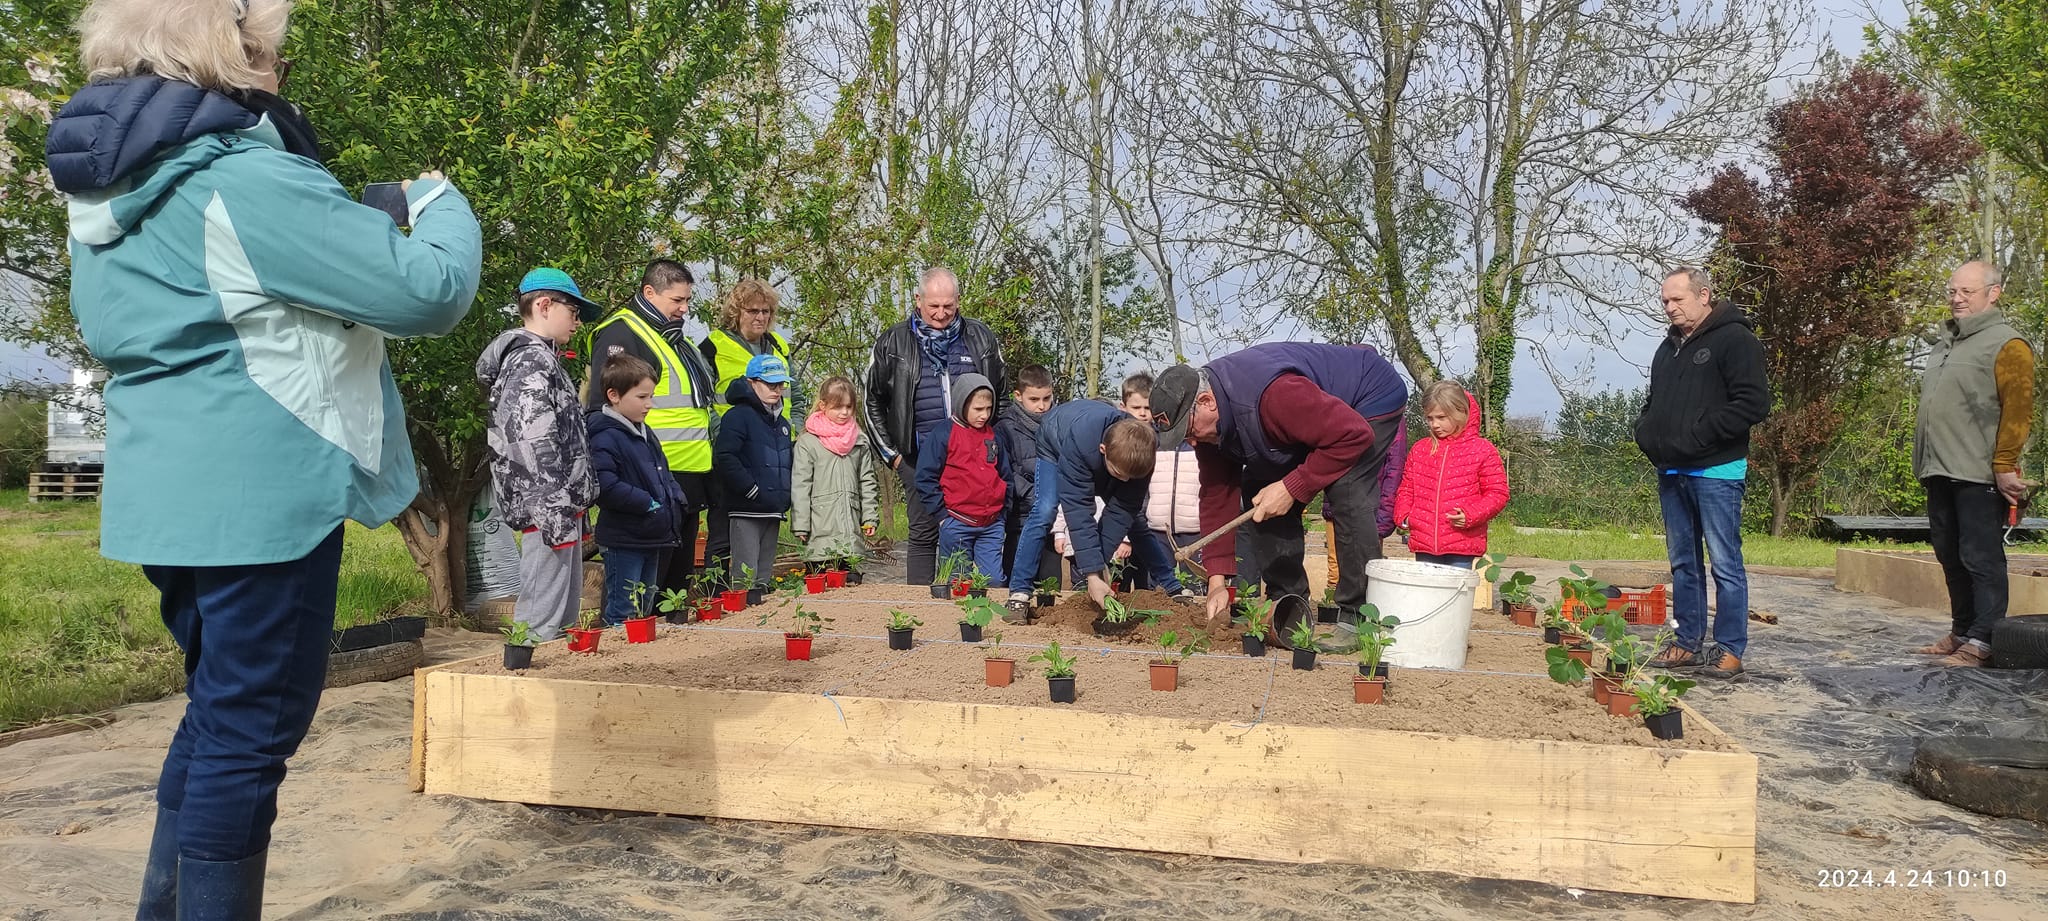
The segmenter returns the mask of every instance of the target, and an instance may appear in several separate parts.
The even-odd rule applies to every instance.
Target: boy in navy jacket
[[[655,369],[634,356],[620,354],[607,363],[600,380],[606,405],[586,416],[592,468],[598,485],[596,538],[603,551],[605,575],[605,621],[614,625],[653,611],[655,588],[680,536],[686,502],[675,479],[671,476],[658,439],[644,424],[652,405]],[[643,586],[639,599],[631,597],[634,583]]]
[[[736,589],[765,590],[772,574],[782,518],[791,507],[794,454],[790,422],[778,411],[790,379],[785,362],[773,355],[757,355],[749,360],[744,376],[729,385],[726,395],[731,408],[721,419],[714,445],[713,472],[721,486],[729,518],[732,570],[728,582]],[[744,587],[738,582],[742,564],[752,569],[754,585]]]

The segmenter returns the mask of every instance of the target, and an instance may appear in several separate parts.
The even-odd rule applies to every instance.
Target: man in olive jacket
[[[1913,456],[1914,473],[1926,489],[1931,542],[1944,574],[1951,604],[1952,628],[1943,639],[1917,652],[1944,656],[1943,665],[1975,667],[1986,663],[1993,626],[2007,614],[2009,586],[2002,531],[2008,516],[2026,498],[2018,465],[2028,435],[2033,407],[2034,360],[2031,348],[1997,308],[2003,281],[1995,266],[1970,261],[1953,272],[1946,292],[1953,317],[1943,322],[1922,379]]]
[[[1742,556],[1741,518],[1751,428],[1766,419],[1770,403],[1763,348],[1740,310],[1728,302],[1714,303],[1708,275],[1702,269],[1678,267],[1666,275],[1660,295],[1671,330],[1651,360],[1649,393],[1635,427],[1635,442],[1658,471],[1660,501],[1672,574],[1675,638],[1649,662],[1659,668],[1701,668],[1708,677],[1730,678],[1740,674],[1747,643],[1748,591]],[[1712,630],[1716,651],[1703,649],[1706,625],[1705,546],[1711,557],[1717,604]]]

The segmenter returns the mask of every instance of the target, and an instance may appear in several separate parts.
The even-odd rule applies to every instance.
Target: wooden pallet
[[[30,474],[29,494],[31,501],[86,499],[95,501],[100,495],[103,473],[37,471]]]
[[[691,688],[452,671],[453,663],[416,672],[412,780],[414,790],[491,800],[1039,841],[1300,863],[1336,862],[1689,898],[1750,903],[1754,898],[1757,759],[1747,751],[1705,751],[1258,723],[1252,726],[1051,708]],[[1686,733],[1721,735],[1709,721],[1687,709]]]

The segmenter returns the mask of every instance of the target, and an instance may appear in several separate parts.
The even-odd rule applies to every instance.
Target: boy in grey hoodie
[[[490,413],[487,436],[493,482],[506,522],[521,533],[521,584],[513,619],[528,625],[539,640],[552,640],[575,621],[581,598],[581,548],[587,508],[596,500],[597,488],[591,467],[585,423],[575,388],[560,363],[557,350],[571,339],[581,321],[600,315],[565,272],[540,267],[521,281],[519,303],[522,326],[499,335],[482,353],[476,365],[477,380],[486,392]]]

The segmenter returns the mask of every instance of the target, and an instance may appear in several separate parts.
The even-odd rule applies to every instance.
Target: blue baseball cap
[[[749,360],[745,373],[745,377],[773,384],[790,382],[790,378],[786,364],[779,358],[773,355],[756,355]]]
[[[579,288],[566,272],[553,267],[539,267],[528,272],[519,283],[518,294],[524,295],[538,291],[547,291],[562,294],[577,306],[578,318],[584,322],[593,322],[602,317],[604,311],[597,305],[584,298]]]

